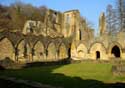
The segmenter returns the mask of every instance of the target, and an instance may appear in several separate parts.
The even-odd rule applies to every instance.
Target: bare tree
[[[10,15],[8,11],[8,7],[0,5],[0,29],[6,29],[7,30],[12,29],[11,23],[11,19]]]
[[[22,31],[23,27],[24,27],[24,23],[28,20],[44,21],[45,16],[47,9],[44,5],[42,8],[42,6],[38,8],[39,7],[35,7],[29,4],[26,4],[19,1],[16,2],[7,7],[5,6],[0,6],[0,19],[1,17],[0,22],[1,28],[4,28],[12,30],[13,28],[13,30]]]
[[[112,5],[108,5],[107,7],[106,14],[106,25],[107,31],[109,35],[115,34],[120,31],[118,30],[120,29],[119,26],[119,22],[117,13],[116,9],[114,9]]]
[[[116,9],[117,7],[117,13],[119,14],[117,14],[119,18],[120,24],[120,29],[121,31],[125,31],[125,0],[117,0]]]

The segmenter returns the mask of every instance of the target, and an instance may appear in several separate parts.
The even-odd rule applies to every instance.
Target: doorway
[[[98,51],[96,51],[96,58],[97,60],[100,59],[100,52]]]
[[[111,54],[113,54],[116,58],[120,58],[120,48],[118,46],[114,46],[112,49]]]

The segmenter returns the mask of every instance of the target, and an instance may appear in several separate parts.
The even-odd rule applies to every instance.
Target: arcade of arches
[[[100,42],[94,42],[96,43],[92,43],[89,48],[84,45],[86,44],[79,44],[78,47],[76,43],[76,45],[74,44],[72,44],[71,51],[72,51],[71,54],[73,59],[76,60],[84,60],[88,59],[97,60],[110,60],[112,58],[113,59],[117,59],[124,60],[125,58],[124,53],[122,51],[121,47],[114,44],[115,45],[112,45],[112,48],[110,44],[109,46],[108,44],[108,47],[111,47],[111,48],[104,47],[106,46],[102,43]],[[110,52],[108,52],[109,49]]]
[[[0,41],[0,60],[2,60],[6,58],[9,58],[14,61],[23,62],[37,62],[56,61],[65,59],[69,58],[69,51],[68,51],[70,48],[68,49],[65,43],[63,43],[59,44],[54,42],[46,43],[45,43],[41,41],[36,42],[33,47],[31,47],[31,43],[29,43],[24,40],[20,41],[16,47],[13,42],[8,38],[2,38]],[[70,58],[74,60],[84,60],[88,59],[97,60],[110,60],[110,58],[116,58],[123,59],[125,58],[123,54],[121,46],[117,45],[111,45],[109,49],[107,49],[103,43],[99,42],[97,42],[90,44],[90,47],[89,47],[83,43],[78,44],[74,42],[73,42],[70,47],[71,47],[70,53],[71,53],[71,57]],[[109,51],[109,52],[106,51],[110,50]]]

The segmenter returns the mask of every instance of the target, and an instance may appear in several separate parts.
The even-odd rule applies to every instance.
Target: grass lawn
[[[96,63],[88,62],[84,62],[82,63],[72,64],[66,65],[48,66],[33,67],[29,68],[25,68],[18,70],[8,70],[0,71],[0,75],[3,76],[15,77],[21,79],[31,80],[40,82],[44,84],[47,84],[55,86],[60,86],[66,88],[84,88],[82,87],[89,88],[104,88],[106,87],[108,83],[123,82],[125,81],[125,75],[124,77],[116,76],[112,75],[111,69],[112,65],[113,64],[105,63]]]

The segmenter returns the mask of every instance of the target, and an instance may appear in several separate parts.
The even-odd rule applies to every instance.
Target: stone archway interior
[[[87,49],[85,45],[84,44],[80,44],[77,49],[77,57],[80,59],[85,59],[86,53],[87,53]]]
[[[61,44],[60,48],[59,46],[59,59],[66,59],[68,57],[67,52],[66,46],[64,44]]]
[[[11,42],[11,41],[6,38],[5,38],[1,40],[0,43],[0,60],[2,60],[6,58],[8,58],[14,61],[13,54],[13,50],[14,52],[13,46]]]
[[[29,61],[30,57],[29,59],[30,50],[30,46],[23,40],[18,44],[17,49],[18,54],[17,52],[17,54],[19,63],[20,62],[24,62],[24,63]]]
[[[40,41],[35,45],[34,50],[33,61],[43,61],[44,59],[44,46],[43,45]]]
[[[111,54],[115,57],[120,58],[120,48],[118,46],[114,46],[112,49]]]
[[[17,48],[18,48],[18,59],[24,59],[24,47],[25,43],[23,39],[19,44]]]
[[[48,50],[47,61],[55,61],[56,59],[56,47],[54,43],[50,43],[48,47]]]
[[[94,43],[90,49],[91,58],[96,59],[94,60],[98,59],[102,59],[100,60],[104,59],[102,60],[106,59],[106,50],[104,46],[102,45],[104,44],[99,43],[95,43],[95,45]]]

